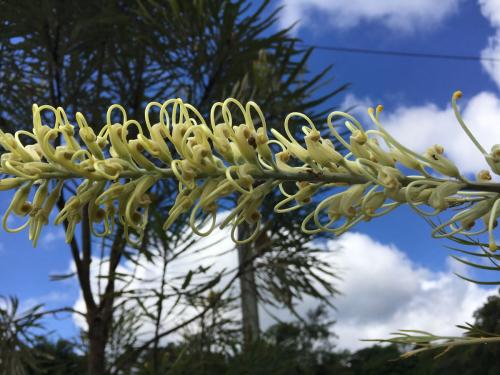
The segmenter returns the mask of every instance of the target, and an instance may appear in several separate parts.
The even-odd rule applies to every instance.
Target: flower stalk
[[[4,150],[0,160],[0,190],[16,190],[3,219],[4,229],[13,233],[29,226],[29,236],[35,245],[66,183],[71,179],[80,185],[54,220],[57,225],[67,221],[66,241],[71,241],[77,225],[87,216],[95,236],[109,236],[117,221],[123,226],[128,242],[139,243],[147,222],[151,201],[149,195],[159,180],[172,179],[178,180],[178,194],[164,224],[165,231],[180,215],[188,213],[191,229],[200,236],[207,236],[217,227],[232,226],[232,239],[239,243],[251,242],[257,236],[261,216],[259,209],[267,195],[278,188],[284,198],[275,206],[275,213],[288,212],[310,206],[310,213],[303,218],[302,229],[308,233],[329,232],[339,235],[358,223],[387,214],[402,204],[407,204],[421,215],[432,217],[453,208],[460,211],[433,230],[433,237],[449,237],[488,234],[490,250],[497,250],[494,231],[500,211],[500,185],[493,182],[489,171],[480,171],[474,181],[462,175],[452,161],[446,158],[443,147],[434,144],[422,155],[402,145],[381,124],[382,106],[368,109],[375,128],[366,130],[356,118],[344,112],[332,112],[327,119],[330,134],[322,134],[305,114],[293,112],[284,119],[284,133],[268,129],[263,112],[253,101],[243,104],[232,98],[212,105],[208,123],[197,109],[179,99],[151,103],[146,107],[144,125],[128,117],[124,108],[115,104],[108,109],[105,124],[97,134],[80,112],[75,115],[76,124],[71,123],[62,108],[33,105],[33,132],[19,131],[14,134],[0,132],[0,144]],[[451,100],[459,124],[483,154],[493,173],[497,173],[497,146],[489,154],[479,145],[463,121],[456,103],[461,94],[456,92]],[[217,220],[218,203],[237,196],[233,209],[220,224]],[[244,221],[257,229],[245,239],[237,239],[234,229]],[[26,219],[24,224],[16,228],[8,228],[10,214]],[[351,135],[344,137],[338,127],[340,120]],[[471,229],[477,221],[483,221],[483,228]],[[342,146],[346,153],[335,147],[334,142]]]

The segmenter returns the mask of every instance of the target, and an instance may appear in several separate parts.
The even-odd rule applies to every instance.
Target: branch
[[[433,228],[432,235],[437,238],[454,238],[488,232],[490,251],[497,249],[493,231],[500,209],[500,184],[492,182],[490,172],[480,170],[475,181],[463,176],[455,165],[444,156],[444,149],[438,145],[431,146],[424,154],[419,154],[402,145],[387,132],[380,122],[381,105],[368,111],[378,130],[366,131],[356,119],[347,113],[336,111],[328,115],[327,122],[333,137],[349,151],[346,156],[338,152],[330,139],[323,137],[305,114],[292,113],[285,118],[284,135],[271,128],[274,139],[270,139],[263,113],[255,103],[242,104],[231,98],[212,106],[209,126],[196,108],[175,98],[162,104],[154,102],[147,105],[145,129],[136,121],[128,119],[124,108],[114,104],[107,112],[107,123],[97,136],[81,114],[77,114],[78,135],[62,109],[48,106],[34,107],[34,128],[31,137],[37,141],[35,155],[29,145],[24,145],[10,134],[0,133],[0,143],[8,152],[3,155],[0,172],[11,176],[0,181],[2,190],[17,189],[18,193],[6,214],[29,215],[30,237],[35,241],[46,219],[42,199],[48,196],[47,181],[75,179],[82,182],[73,197],[67,201],[56,219],[56,223],[67,222],[67,241],[72,239],[75,225],[83,217],[90,227],[101,222],[102,235],[111,235],[116,217],[124,228],[124,236],[131,245],[138,246],[146,228],[150,207],[153,201],[148,194],[161,179],[173,179],[179,183],[179,192],[163,226],[166,231],[180,215],[190,211],[189,222],[191,229],[198,235],[207,236],[215,229],[218,205],[233,196],[239,197],[230,214],[220,223],[220,228],[232,226],[231,237],[238,244],[252,242],[258,234],[257,229],[247,238],[235,239],[235,227],[244,222],[258,228],[261,221],[260,209],[267,196],[279,189],[283,198],[274,207],[275,213],[288,213],[310,205],[313,210],[302,219],[301,230],[307,234],[326,232],[340,235],[358,223],[387,214],[400,205],[407,204],[420,215],[431,218],[452,208],[459,213]],[[455,104],[461,93],[455,93],[452,102],[459,123],[480,150],[484,151],[465,126]],[[334,122],[342,118],[351,134],[348,142],[337,132]],[[500,162],[494,151],[484,157],[494,172],[500,175]],[[299,141],[290,128],[292,118],[308,125],[302,125],[303,140]],[[32,204],[25,201],[25,195],[41,181],[46,181],[36,190],[40,199]],[[54,128],[42,125],[41,119],[44,111],[52,112],[55,118]],[[89,259],[89,247],[84,245],[81,271],[86,275]],[[477,219],[485,220],[485,229],[478,232],[469,231]],[[111,122],[116,109],[122,115],[122,123]],[[211,219],[212,223],[207,231],[199,224]],[[66,144],[55,147],[58,139],[65,140]],[[409,168],[418,174],[405,175]],[[378,145],[382,141],[388,145],[385,149]]]
[[[393,334],[398,336],[390,339],[367,339],[362,341],[383,343],[384,342],[395,344],[414,345],[418,348],[407,351],[400,356],[403,358],[408,358],[427,351],[443,349],[435,358],[442,356],[455,347],[493,343],[500,343],[500,335],[487,337],[466,337],[468,336],[459,337],[437,336],[424,331],[412,330],[401,330]],[[416,335],[411,334],[416,332]]]

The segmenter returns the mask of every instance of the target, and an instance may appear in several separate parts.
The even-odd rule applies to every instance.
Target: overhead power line
[[[426,53],[391,50],[368,49],[364,48],[355,48],[338,46],[324,45],[318,45],[305,43],[301,43],[304,47],[313,48],[320,50],[339,52],[354,53],[363,54],[380,55],[404,57],[417,58],[439,59],[444,60],[480,61],[485,61],[500,62],[500,58],[488,56],[484,57],[473,55],[460,55],[448,54]]]

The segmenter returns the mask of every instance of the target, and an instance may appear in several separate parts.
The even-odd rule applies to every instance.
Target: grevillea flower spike
[[[492,182],[489,171],[480,171],[474,181],[462,175],[452,161],[446,158],[443,147],[434,144],[423,155],[405,147],[387,132],[381,122],[382,105],[369,109],[368,113],[375,126],[366,130],[356,118],[342,111],[332,112],[327,119],[332,139],[321,133],[305,114],[293,112],[284,119],[284,135],[273,128],[269,130],[262,110],[253,102],[243,104],[232,98],[212,105],[208,121],[193,106],[178,99],[149,103],[146,108],[144,125],[128,117],[125,108],[115,104],[107,111],[105,124],[96,135],[81,113],[75,115],[76,124],[71,123],[62,108],[33,105],[33,131],[0,132],[0,144],[4,149],[0,162],[0,190],[16,190],[2,220],[5,231],[16,232],[29,227],[29,236],[35,245],[68,180],[75,180],[79,186],[57,215],[55,224],[66,222],[66,240],[71,241],[78,223],[87,217],[96,236],[106,236],[113,232],[117,221],[123,226],[129,243],[139,243],[148,220],[148,213],[152,200],[149,194],[161,179],[178,180],[178,194],[164,224],[165,231],[181,215],[187,213],[192,230],[200,236],[207,236],[217,227],[230,227],[233,240],[241,243],[252,241],[259,233],[262,203],[273,190],[278,190],[284,198],[274,208],[277,214],[304,208],[311,208],[302,220],[302,229],[308,233],[329,232],[339,235],[358,223],[387,214],[402,204],[407,204],[423,216],[432,217],[453,207],[460,210],[434,227],[432,235],[438,238],[487,234],[492,252],[497,248],[494,232],[500,211],[500,186]],[[500,174],[500,145],[495,145],[489,153],[478,143],[464,122],[456,103],[462,93],[456,92],[452,99],[453,109],[460,125],[485,158],[494,173]],[[217,219],[218,205],[230,197],[236,197],[234,206],[220,223]],[[235,229],[242,222],[250,223],[255,230],[248,238],[236,240]],[[10,214],[27,219],[17,228],[8,227]],[[344,139],[337,127],[341,121],[351,135]],[[478,220],[484,223],[482,228],[472,229]],[[43,122],[52,117],[50,126]],[[292,129],[292,122],[300,126]],[[333,143],[343,146],[337,149]]]

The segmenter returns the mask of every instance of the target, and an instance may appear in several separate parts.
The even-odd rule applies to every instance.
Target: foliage
[[[450,351],[446,355],[436,358],[435,353],[426,353],[406,359],[397,358],[404,352],[405,347],[393,345],[368,347],[352,353],[336,350],[332,343],[334,324],[327,316],[323,307],[319,306],[316,310],[309,311],[307,319],[288,322],[279,322],[269,328],[262,337],[244,352],[239,349],[238,338],[234,336],[233,343],[213,340],[209,330],[202,336],[203,327],[200,323],[197,331],[190,331],[178,342],[161,345],[156,356],[153,349],[149,349],[127,370],[120,372],[124,374],[131,373],[144,375],[173,374],[253,374],[260,373],[325,375],[334,373],[348,375],[407,374],[427,374],[458,373],[467,375],[484,374],[495,374],[499,371],[498,360],[499,350],[498,345],[485,345],[457,347]],[[24,359],[31,358],[31,365],[25,361],[19,365],[26,370],[22,374],[82,374],[85,358],[81,353],[80,345],[75,342],[64,340],[50,341],[37,333],[39,326],[26,325],[23,332],[33,339],[26,345],[17,347],[17,351],[22,354]],[[498,306],[500,295],[489,297],[485,304],[474,313],[475,327],[484,330],[491,328],[500,321]],[[21,314],[29,321],[37,320],[38,312],[27,310]]]
[[[79,375],[85,372],[86,366],[85,357],[79,354],[80,350],[79,345],[74,342],[63,339],[59,339],[54,342],[43,337],[38,337],[32,348],[35,354],[34,361],[37,367],[27,372],[32,375]]]
[[[33,367],[35,351],[31,350],[36,338],[36,330],[41,328],[39,311],[43,306],[37,305],[23,312],[19,312],[19,300],[14,297],[9,298],[1,297],[0,300],[0,374],[5,375],[22,375],[27,374],[28,369]]]

